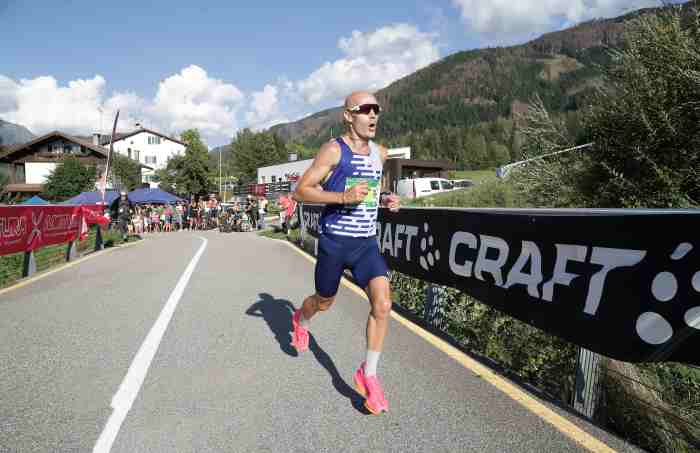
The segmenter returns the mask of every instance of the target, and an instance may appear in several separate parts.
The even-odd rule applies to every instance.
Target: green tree
[[[468,168],[472,170],[486,168],[488,165],[488,154],[487,145],[484,136],[474,131],[470,131],[465,138],[464,143],[465,153],[465,158]]]
[[[95,165],[84,165],[75,156],[68,156],[61,161],[47,177],[43,193],[48,199],[59,201],[75,196],[85,191],[94,189],[97,173]]]
[[[141,168],[138,162],[127,157],[115,153],[113,156],[112,169],[110,177],[115,188],[122,190],[130,191],[140,186],[142,182],[141,175]]]
[[[316,154],[319,149],[308,147],[301,143],[297,142],[291,142],[286,145],[288,152],[297,154],[297,160],[303,160],[313,158]]]
[[[612,51],[613,64],[605,71],[606,87],[598,92],[594,105],[584,120],[587,136],[596,143],[592,153],[594,164],[586,176],[596,183],[588,185],[587,197],[597,205],[604,207],[696,207],[700,205],[700,135],[697,128],[700,123],[700,52],[700,16],[695,9],[684,18],[678,7],[654,15],[640,16],[626,34],[627,48]]]
[[[231,143],[232,161],[232,167],[233,173],[245,181],[255,181],[257,178],[257,168],[280,163],[287,161],[287,149],[283,141],[275,134],[268,132],[254,132],[249,129],[245,129],[240,131]]]
[[[180,192],[177,187],[178,179],[183,170],[185,157],[186,156],[174,155],[167,160],[166,167],[155,171],[155,178],[158,183],[159,181],[159,188],[165,191],[182,195],[187,195],[186,191]]]
[[[502,165],[508,162],[510,158],[509,148],[505,145],[495,141],[491,141],[488,145],[488,162],[490,166],[494,167]]]
[[[172,166],[175,171],[173,186],[181,194],[203,194],[211,191],[212,189],[209,179],[209,161],[207,148],[202,141],[198,130],[194,129],[190,129],[181,134],[182,141],[186,144],[185,154],[179,158],[175,158]]]

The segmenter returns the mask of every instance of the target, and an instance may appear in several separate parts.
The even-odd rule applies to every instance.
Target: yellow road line
[[[504,393],[512,399],[554,427],[559,431],[589,451],[597,453],[608,453],[617,451],[612,448],[554,411],[538,400],[494,371],[478,362],[448,343],[393,311],[391,315],[395,320],[468,369]],[[366,292],[343,276],[342,281],[343,285],[367,301]],[[295,250],[314,264],[317,260],[302,250],[285,240],[280,240]]]
[[[35,276],[30,277],[4,289],[0,289],[0,295],[23,287],[43,278],[74,266],[94,257],[103,255],[113,250],[121,249],[144,242],[144,240],[138,240],[140,241],[123,244],[117,247],[110,247],[98,252],[93,252],[88,255],[66,263],[56,268],[51,269]]]

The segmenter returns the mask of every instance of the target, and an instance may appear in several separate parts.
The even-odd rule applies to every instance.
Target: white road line
[[[94,448],[92,453],[109,453],[123,422],[137,396],[161,341],[179,301],[197,264],[207,245],[208,241],[204,237],[198,236],[203,242],[183,273],[168,299],[159,316],[139,349],[126,374],[117,392],[112,399],[111,404],[113,411]]]

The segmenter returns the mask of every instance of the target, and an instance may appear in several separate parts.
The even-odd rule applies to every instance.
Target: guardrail
[[[568,404],[583,416],[593,420],[600,410],[602,379],[621,379],[624,374],[602,366],[604,356],[626,363],[680,362],[692,368],[700,365],[700,242],[700,210],[562,209],[495,209],[403,208],[397,214],[381,208],[377,225],[378,245],[391,270],[426,282],[422,321],[433,329],[446,332],[447,288],[454,288],[499,311],[555,336],[579,346],[574,373],[575,381]],[[312,253],[316,253],[322,205],[299,205],[302,244]],[[672,433],[694,448],[700,448],[700,426],[685,417],[683,426]],[[671,404],[658,408],[657,413],[672,418]],[[627,381],[635,385],[633,377],[626,376]]]

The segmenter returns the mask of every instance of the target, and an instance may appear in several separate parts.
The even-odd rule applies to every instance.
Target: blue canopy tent
[[[102,202],[102,193],[99,191],[93,191],[89,192],[84,192],[62,203],[63,204],[75,204],[79,205],[84,204],[92,205],[97,204]],[[105,201],[107,205],[111,205],[119,196],[119,192],[115,191],[107,191],[105,194]]]
[[[44,205],[51,204],[45,200],[37,195],[36,195],[31,198],[21,203],[18,204],[23,205]]]
[[[185,201],[185,200],[162,190],[157,188],[145,188],[143,189],[137,189],[128,193],[128,197],[130,202],[137,204],[151,203],[158,204],[167,204]]]

